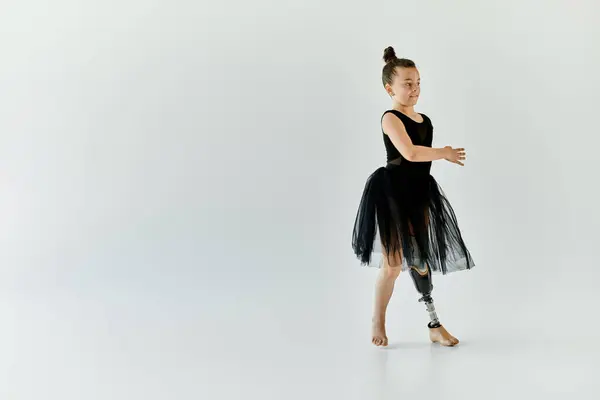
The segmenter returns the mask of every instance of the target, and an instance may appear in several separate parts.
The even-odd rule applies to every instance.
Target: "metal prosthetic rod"
[[[421,268],[411,267],[410,269],[410,273],[417,290],[422,296],[419,300],[419,302],[424,302],[429,313],[430,319],[429,328],[436,328],[441,326],[441,325],[437,316],[431,295],[433,289],[431,273],[428,266],[426,265]]]

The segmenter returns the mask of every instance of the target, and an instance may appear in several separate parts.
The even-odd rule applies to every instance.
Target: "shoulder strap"
[[[388,113],[393,112],[393,110],[386,110],[382,115],[380,119],[380,121],[382,121],[384,116]]]
[[[422,117],[423,115],[424,121],[425,123],[426,121],[428,125],[433,126],[432,123],[431,119],[425,114],[421,113]]]
[[[401,117],[406,117],[405,115],[395,110],[391,109],[389,109],[384,112],[381,117],[381,122],[386,113],[391,113],[394,115],[404,123],[403,118]]]

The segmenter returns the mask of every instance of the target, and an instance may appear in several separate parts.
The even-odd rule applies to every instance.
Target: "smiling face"
[[[387,92],[391,95],[393,94],[392,98],[397,102],[404,106],[410,107],[416,105],[420,94],[420,76],[417,68],[413,68],[395,67],[395,75],[391,85],[386,85]]]

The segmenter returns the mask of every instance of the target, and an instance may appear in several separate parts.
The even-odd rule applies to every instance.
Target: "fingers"
[[[464,148],[453,148],[454,156],[447,160],[453,163],[457,164],[464,167],[464,163],[460,161],[462,161],[466,160],[466,153]],[[445,147],[449,147],[451,146],[447,146]]]
[[[457,156],[456,160],[466,160],[466,153],[464,149],[465,148],[459,148],[455,149]]]

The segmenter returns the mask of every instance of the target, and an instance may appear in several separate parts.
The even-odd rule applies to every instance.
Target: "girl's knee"
[[[388,279],[395,279],[399,276],[401,271],[401,267],[399,266],[386,266],[384,270],[385,277]]]
[[[388,267],[397,268],[399,269],[402,265],[402,255],[399,253],[395,254],[388,254],[385,258],[385,266]]]
[[[394,279],[398,277],[401,271],[402,263],[402,259],[400,255],[394,256],[388,256],[385,258],[384,269],[385,276],[390,279]]]

